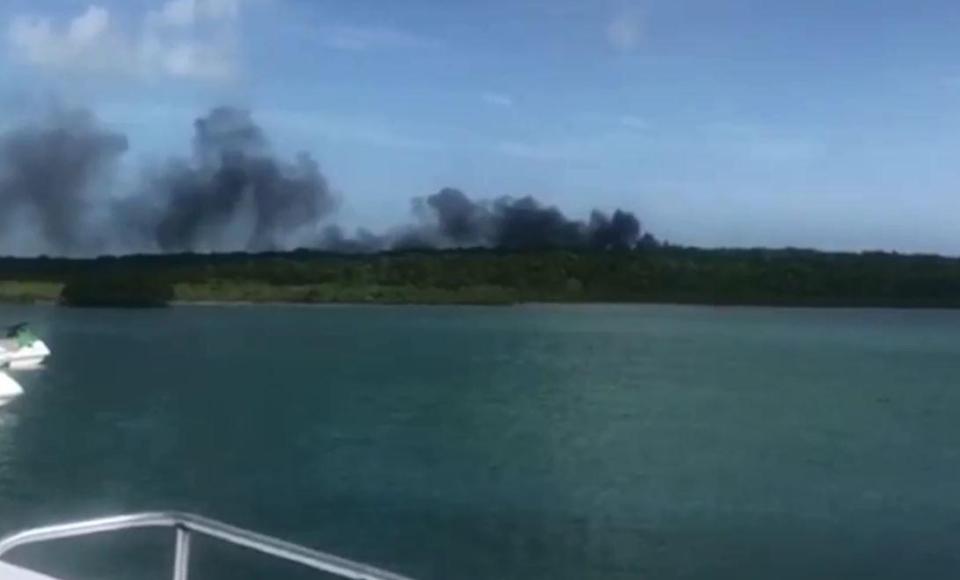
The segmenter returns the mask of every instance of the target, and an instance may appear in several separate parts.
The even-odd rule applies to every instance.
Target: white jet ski
[[[37,369],[51,353],[47,345],[32,332],[26,323],[21,323],[8,328],[4,339],[0,339],[0,365],[7,367],[12,370]]]
[[[0,372],[0,406],[5,405],[13,399],[23,393],[23,389],[20,384],[5,372]]]

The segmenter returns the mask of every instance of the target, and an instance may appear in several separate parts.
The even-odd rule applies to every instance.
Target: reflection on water
[[[16,474],[12,461],[15,444],[16,429],[19,419],[14,410],[5,406],[0,408],[0,496],[6,497],[15,492]]]

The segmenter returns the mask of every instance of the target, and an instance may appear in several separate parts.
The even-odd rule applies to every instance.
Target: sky
[[[217,104],[248,108],[281,153],[311,152],[342,199],[338,222],[384,229],[409,220],[410,199],[453,185],[478,198],[532,195],[577,217],[594,208],[632,210],[656,236],[674,243],[709,246],[788,246],[960,254],[960,162],[960,5],[951,0],[487,0],[5,0],[0,7],[0,128],[39,108],[65,105],[90,107],[107,126],[127,134],[131,146],[124,163],[130,168],[189,148],[193,120]]]

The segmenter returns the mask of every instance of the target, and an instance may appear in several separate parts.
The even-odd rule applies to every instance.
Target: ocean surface
[[[758,579],[960,579],[960,313],[940,311],[770,309],[649,306],[529,306],[509,308],[427,307],[178,307],[159,311],[71,310],[52,307],[0,307],[0,322],[31,321],[55,352],[43,371],[16,373],[27,393],[0,409],[0,532],[72,519],[134,511],[171,509],[191,511],[377,565],[423,580]],[[139,532],[23,550],[13,558],[73,578],[170,578],[172,533]],[[317,578],[213,542],[196,542],[194,578]]]

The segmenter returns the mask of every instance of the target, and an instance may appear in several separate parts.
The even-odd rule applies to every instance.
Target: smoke
[[[460,190],[450,188],[446,188],[433,195],[427,197],[425,201],[419,199],[414,201],[415,211],[422,216],[432,211],[439,237],[449,243],[457,245],[475,245],[489,242],[491,232],[488,227],[490,220],[489,210],[472,201]]]
[[[472,200],[460,190],[447,188],[431,196],[414,200],[414,211],[422,219],[420,227],[404,232],[398,241],[399,246],[428,246],[451,247],[480,246],[519,250],[526,249],[559,248],[628,249],[634,247],[640,238],[641,230],[640,221],[632,214],[618,209],[611,217],[600,211],[594,211],[588,223],[570,219],[555,207],[545,206],[530,196],[519,198],[502,197],[492,202]]]
[[[290,163],[273,157],[263,131],[253,122],[249,112],[220,107],[195,122],[194,152],[192,162],[174,161],[156,176],[149,180],[143,197],[160,201],[162,207],[152,228],[153,237],[160,250],[181,251],[201,249],[241,249],[255,251],[282,249],[304,228],[313,228],[335,208],[335,198],[317,164],[308,154],[302,154]]]
[[[330,225],[323,229],[320,238],[314,245],[318,248],[331,252],[352,254],[357,253],[367,253],[389,249],[396,245],[390,236],[379,236],[363,228],[359,229],[353,238],[344,233],[341,227],[337,225]]]
[[[195,121],[191,154],[146,169],[137,183],[120,192],[113,187],[119,162],[127,149],[127,137],[102,127],[91,113],[84,111],[59,112],[38,123],[27,124],[0,135],[0,224],[6,232],[31,232],[42,240],[39,250],[57,254],[88,255],[102,252],[259,251],[312,247],[350,253],[409,248],[491,247],[515,250],[549,248],[629,249],[636,245],[642,232],[636,216],[618,209],[611,215],[595,210],[588,221],[570,220],[561,211],[529,197],[476,201],[458,189],[446,188],[430,196],[413,199],[414,224],[380,235],[362,230],[351,236],[328,221],[338,202],[316,161],[305,153],[287,161],[274,155],[268,138],[247,111],[219,106]],[[6,245],[12,236],[0,237]]]
[[[81,254],[95,249],[89,235],[93,210],[90,204],[98,199],[98,188],[104,186],[120,157],[128,149],[125,136],[101,128],[91,114],[83,111],[56,111],[45,120],[24,125],[0,136],[0,202],[3,206],[0,216],[0,226],[7,232],[29,228],[37,231],[18,233],[39,235],[45,243],[42,248],[70,254]]]
[[[589,235],[589,242],[592,247],[600,249],[625,249],[634,247],[640,239],[641,224],[634,214],[617,209],[610,218],[604,213],[597,210],[593,211],[588,229]]]

